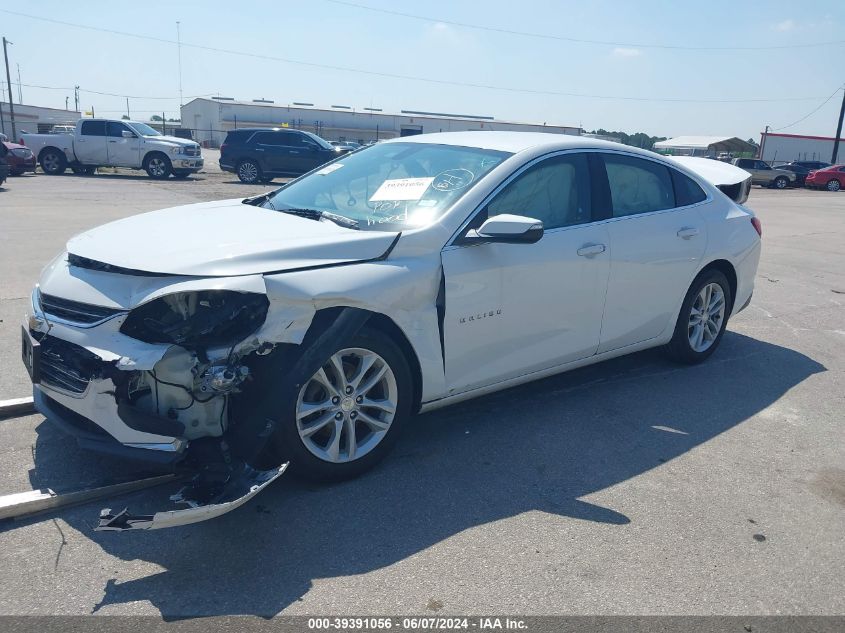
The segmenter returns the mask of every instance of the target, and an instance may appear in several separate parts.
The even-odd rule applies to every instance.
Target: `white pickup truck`
[[[111,166],[145,170],[151,178],[164,179],[172,175],[177,178],[183,178],[200,170],[204,163],[200,147],[196,142],[172,136],[165,136],[146,124],[127,120],[81,119],[76,124],[73,134],[21,134],[22,142],[35,153],[43,171],[50,175],[62,174],[69,167],[76,173],[93,173],[99,166]]]

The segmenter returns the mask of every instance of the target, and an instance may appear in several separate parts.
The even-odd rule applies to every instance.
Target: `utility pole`
[[[126,106],[127,118],[131,119],[131,117],[129,109],[129,99],[127,95],[126,100]]]
[[[2,37],[6,70],[7,83],[9,90],[9,103],[12,138],[13,142],[17,138],[16,131],[13,103],[11,86],[9,66],[7,50],[7,44],[12,44],[4,37]]]
[[[765,145],[770,127],[770,126],[766,124],[764,133],[761,136],[761,143],[759,149],[759,154],[756,158],[763,159],[763,155]]]
[[[845,116],[845,88],[843,88],[843,99],[838,121],[837,129],[835,137],[831,160],[831,164],[837,164],[837,162],[840,138],[842,133],[843,123],[843,119]]]
[[[20,70],[20,65],[16,64],[17,68],[18,88],[19,104],[21,105],[23,104],[22,95],[22,88]]]
[[[180,100],[180,109],[183,104],[182,75],[181,62],[181,43],[180,26],[180,22],[176,20],[177,36],[177,47],[178,69],[179,86]]]
[[[74,89],[75,111],[79,112],[79,86],[77,85],[73,87],[75,88]]]
[[[68,110],[68,106],[69,98],[70,97],[66,96],[65,101],[66,101],[65,106],[66,106],[65,109]]]

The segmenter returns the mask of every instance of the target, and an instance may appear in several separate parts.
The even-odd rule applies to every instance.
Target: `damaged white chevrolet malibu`
[[[149,529],[206,520],[238,506],[279,476],[287,464],[298,474],[323,481],[355,477],[383,458],[414,414],[605,359],[660,345],[681,363],[701,362],[717,349],[729,318],[749,303],[760,252],[760,223],[744,203],[751,176],[736,167],[702,159],[672,160],[622,145],[562,135],[494,132],[460,132],[394,139],[341,157],[272,192],[257,197],[191,205],[134,216],[82,233],[42,272],[23,330],[23,357],[32,378],[38,411],[73,435],[83,447],[183,470],[195,476],[177,497],[188,507],[145,515],[102,511],[99,530]]]

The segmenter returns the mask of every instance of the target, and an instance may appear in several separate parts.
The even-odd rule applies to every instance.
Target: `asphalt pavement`
[[[653,350],[564,374],[418,417],[383,466],[357,480],[334,486],[310,486],[285,477],[239,510],[203,524],[154,532],[98,533],[91,529],[103,504],[140,512],[166,507],[170,489],[163,488],[0,525],[0,614],[147,614],[174,618],[204,615],[347,614],[845,614],[845,379],[845,194],[754,189],[749,202],[763,222],[764,248],[752,305],[730,322],[720,350],[706,363],[692,368],[675,366]],[[38,273],[73,233],[138,212],[196,201],[251,195],[268,187],[246,187],[217,169],[208,151],[206,172],[184,181],[156,182],[137,172],[11,178],[0,197],[0,399],[27,395],[30,386],[19,360],[19,323]],[[63,490],[138,473],[131,465],[85,453],[39,415],[0,420],[0,494],[46,487]]]

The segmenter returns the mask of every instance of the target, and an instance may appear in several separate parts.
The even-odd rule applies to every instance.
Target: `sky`
[[[180,100],[176,21],[180,21],[182,91],[184,102],[201,95],[361,107],[379,107],[388,112],[406,109],[491,116],[502,120],[538,122],[665,136],[696,134],[757,138],[766,125],[786,133],[834,136],[845,79],[845,1],[745,1],[602,0],[490,0],[482,1],[336,0],[224,2],[197,1],[87,2],[72,4],[51,0],[31,2],[0,0],[0,35],[8,38],[13,100],[18,101],[18,64],[23,103],[64,108],[66,96],[73,108],[73,85],[81,86],[80,110],[94,108],[98,116],[118,117],[126,113],[126,97],[97,94],[128,95],[131,118],[145,120],[156,113],[178,118]],[[21,14],[87,26],[83,28],[26,17]],[[94,29],[112,30],[146,37],[134,37]]]

